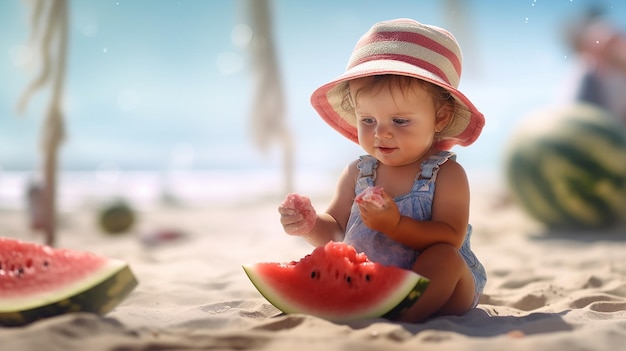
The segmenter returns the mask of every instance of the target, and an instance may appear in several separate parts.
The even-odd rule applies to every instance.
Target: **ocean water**
[[[59,202],[62,209],[71,209],[88,201],[96,202],[122,196],[142,206],[171,199],[194,204],[284,195],[283,147],[277,139],[264,152],[251,140],[250,114],[254,89],[250,68],[251,58],[246,48],[246,1],[206,1],[87,0],[70,2],[69,56],[63,105],[66,135],[59,154]],[[464,71],[460,88],[485,115],[487,124],[478,142],[467,148],[454,149],[473,182],[498,180],[507,139],[524,117],[547,105],[562,102],[575,87],[577,60],[563,43],[562,26],[596,1],[456,1],[456,7],[445,7],[450,1],[322,1],[308,2],[276,0],[272,2],[273,26],[286,108],[286,124],[293,139],[294,191],[315,194],[329,194],[341,169],[362,151],[325,125],[309,105],[310,92],[342,72],[356,40],[376,21],[407,16],[454,31],[464,51]],[[27,45],[30,33],[26,1],[8,0],[0,2],[0,208],[23,208],[28,183],[41,177],[40,168],[43,151],[39,140],[50,88],[37,92],[24,114],[15,113],[17,102],[29,82],[37,75],[39,56]],[[626,25],[626,4],[618,1],[601,1],[608,19],[620,27]]]

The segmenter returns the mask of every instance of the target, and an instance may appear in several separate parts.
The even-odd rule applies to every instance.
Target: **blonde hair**
[[[398,87],[406,98],[409,94],[415,91],[415,87],[419,87],[425,90],[432,97],[435,108],[437,110],[444,106],[448,106],[451,114],[451,117],[446,127],[439,132],[435,133],[435,138],[440,139],[450,139],[449,135],[455,135],[449,132],[449,126],[453,125],[452,121],[456,118],[460,110],[467,110],[462,104],[458,103],[452,94],[446,89],[440,86],[421,79],[402,75],[384,74],[358,78],[352,81],[362,80],[367,82],[356,91],[350,91],[349,82],[344,83],[345,85],[342,91],[342,100],[341,105],[342,109],[353,114],[356,105],[355,101],[359,94],[379,91],[383,88]]]

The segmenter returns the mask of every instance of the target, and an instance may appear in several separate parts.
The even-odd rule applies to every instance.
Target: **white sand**
[[[399,324],[380,319],[347,324],[337,324],[306,315],[278,316],[279,312],[262,298],[245,276],[240,264],[261,261],[286,261],[298,259],[312,250],[305,242],[282,233],[276,209],[282,198],[273,198],[244,202],[237,206],[201,208],[160,208],[141,213],[139,224],[133,234],[112,238],[102,235],[94,225],[94,212],[86,209],[62,215],[58,246],[91,251],[127,260],[141,283],[123,303],[105,317],[86,314],[66,315],[37,322],[24,327],[0,329],[1,350],[250,350],[389,350],[622,350],[626,341],[626,238],[624,228],[611,233],[546,233],[514,207],[491,193],[475,191],[471,217],[475,232],[473,248],[487,269],[489,280],[478,307],[461,317],[439,317],[422,324]],[[140,233],[164,227],[183,229],[188,235],[187,239],[160,247],[145,248],[136,237]],[[28,230],[22,212],[0,212],[0,235],[38,241]],[[314,198],[313,203],[319,210],[326,206],[326,198]]]

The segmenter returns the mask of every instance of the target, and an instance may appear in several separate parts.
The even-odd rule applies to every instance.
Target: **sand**
[[[548,232],[495,191],[484,190],[473,193],[472,222],[474,227],[473,248],[487,269],[489,280],[478,307],[461,316],[435,318],[421,324],[401,324],[378,319],[347,323],[335,323],[307,315],[282,315],[257,292],[243,272],[241,264],[262,261],[288,261],[300,258],[313,249],[301,240],[282,233],[276,208],[282,199],[275,197],[238,201],[234,204],[193,207],[160,205],[140,211],[138,224],[131,233],[116,237],[104,236],[95,225],[94,209],[88,206],[61,213],[58,246],[87,250],[128,261],[140,282],[130,296],[105,317],[83,313],[59,316],[16,328],[0,328],[1,350],[347,350],[622,350],[626,340],[626,231],[622,228],[610,232],[562,233]],[[0,211],[0,235],[42,242],[42,237],[31,234],[22,211]],[[163,228],[173,228],[185,232],[185,238],[148,248],[139,240],[139,236]],[[328,197],[320,196],[312,199],[316,208],[324,208]]]

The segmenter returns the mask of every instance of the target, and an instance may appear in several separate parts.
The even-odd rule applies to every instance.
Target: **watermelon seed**
[[[370,275],[368,274],[365,275],[365,280],[368,281],[372,280],[371,279]]]
[[[315,279],[317,278],[319,280],[321,276],[320,272],[316,271],[312,271],[311,274],[311,278]]]
[[[350,276],[346,276],[345,280],[346,280],[349,285],[351,282],[351,277]]]

